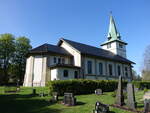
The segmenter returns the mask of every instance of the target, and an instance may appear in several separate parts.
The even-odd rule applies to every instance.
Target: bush
[[[149,91],[148,90],[147,88],[144,88],[144,94]]]
[[[77,95],[82,94],[89,94],[94,93],[95,89],[99,89],[98,88],[102,89],[103,92],[108,92],[113,91],[117,89],[118,82],[115,80],[87,80],[80,79],[76,80],[60,80],[47,82],[49,83],[47,84],[50,90],[50,92],[58,92],[59,95],[63,95],[65,91],[66,92],[70,92],[73,93]],[[128,82],[124,82],[124,87],[127,83]]]
[[[146,88],[146,89],[150,89],[150,81],[133,81],[133,84],[138,88],[142,90]]]

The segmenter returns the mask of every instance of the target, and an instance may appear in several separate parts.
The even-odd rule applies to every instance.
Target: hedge
[[[138,88],[143,90],[145,88],[150,89],[150,81],[133,81],[132,83]]]
[[[91,80],[80,79],[76,80],[59,80],[47,82],[49,83],[47,84],[50,90],[50,92],[58,92],[59,95],[63,95],[65,91],[66,92],[70,92],[73,93],[77,95],[82,94],[89,94],[94,93],[95,89],[99,89],[98,88],[102,89],[102,91],[107,92],[113,91],[117,89],[118,81],[114,80]],[[123,83],[125,87],[127,83],[127,82],[125,80]]]

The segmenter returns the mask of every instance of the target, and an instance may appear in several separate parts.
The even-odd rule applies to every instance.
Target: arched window
[[[128,77],[128,69],[129,68],[125,67],[125,76]]]
[[[92,74],[92,61],[88,61],[87,64],[88,74]]]
[[[56,63],[56,57],[54,57],[54,63]]]
[[[103,75],[103,63],[99,63],[99,74],[102,75]]]
[[[109,64],[108,68],[109,66],[109,75],[112,75],[112,64]]]
[[[118,76],[122,75],[121,74],[121,69],[119,65],[118,66],[117,68],[118,72]]]

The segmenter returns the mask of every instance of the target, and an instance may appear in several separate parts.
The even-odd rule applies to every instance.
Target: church
[[[61,38],[57,44],[58,45],[44,44],[33,49],[28,53],[26,63],[26,68],[23,86],[45,86],[48,80],[49,81],[58,80],[79,79],[105,80],[113,80],[117,79],[120,75],[126,80],[131,81],[132,79],[132,64],[136,64],[135,63],[127,59],[126,52],[126,47],[127,43],[122,40],[120,35],[118,31],[117,30],[114,19],[113,18],[111,14],[110,19],[108,34],[107,39],[104,43],[103,42],[99,48],[78,42],[62,38]]]

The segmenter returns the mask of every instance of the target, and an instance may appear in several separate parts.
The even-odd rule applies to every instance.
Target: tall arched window
[[[87,64],[87,66],[88,74],[92,74],[92,61],[88,61]]]
[[[117,68],[118,72],[118,76],[122,75],[121,74],[121,69],[119,65],[118,66]]]
[[[103,75],[103,63],[100,62],[99,65],[99,74],[102,75]]]
[[[109,66],[109,75],[112,75],[112,64],[109,64],[108,68]]]

